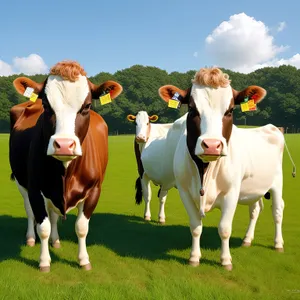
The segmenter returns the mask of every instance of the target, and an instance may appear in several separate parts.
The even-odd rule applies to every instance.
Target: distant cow
[[[170,188],[174,187],[175,180],[172,168],[172,164],[174,153],[172,145],[176,145],[181,131],[181,127],[185,120],[185,117],[181,118],[174,123],[160,124],[150,124],[150,122],[155,122],[159,117],[155,115],[149,117],[146,111],[140,111],[136,116],[132,115],[127,116],[128,120],[136,123],[136,134],[134,144],[135,152],[139,175],[136,181],[136,203],[140,204],[142,200],[142,195],[144,196],[145,206],[144,216],[145,220],[150,221],[151,219],[150,203],[151,199],[151,191],[150,180],[156,185],[160,185],[160,189],[158,193],[160,204],[158,219],[161,224],[165,224],[165,209],[164,209],[168,191]]]
[[[91,110],[92,99],[97,99],[101,95],[109,93],[112,99],[116,98],[122,91],[122,87],[114,81],[107,81],[100,85],[95,85],[87,79],[85,71],[78,63],[66,61],[58,63],[50,70],[50,74],[42,84],[25,77],[19,77],[14,82],[14,87],[22,95],[27,87],[33,88],[38,97],[36,102],[28,102],[14,106],[11,110],[11,130],[9,148],[9,154],[12,174],[23,197],[28,218],[27,244],[31,246],[35,245],[34,220],[37,224],[37,232],[41,241],[40,271],[50,271],[50,257],[48,243],[50,237],[54,247],[60,247],[60,243],[57,228],[57,220],[59,215],[65,217],[68,211],[76,207],[79,209],[75,227],[79,245],[78,257],[80,266],[88,270],[91,266],[86,248],[86,239],[90,218],[98,202],[108,160],[108,131],[106,123],[98,114]]]
[[[200,238],[202,231],[202,220],[206,212],[218,207],[221,211],[221,219],[219,225],[219,234],[222,241],[221,246],[221,264],[227,269],[232,269],[232,260],[229,248],[229,241],[231,234],[233,217],[238,203],[249,205],[250,223],[243,243],[249,246],[254,237],[255,226],[261,207],[262,198],[269,190],[272,194],[272,208],[275,225],[275,250],[283,251],[282,223],[284,204],[282,197],[283,180],[282,169],[282,161],[284,146],[284,137],[278,128],[270,124],[259,128],[249,129],[240,129],[233,125],[233,113],[234,107],[242,102],[253,100],[257,105],[265,96],[267,91],[258,86],[250,86],[242,91],[237,91],[232,88],[227,75],[217,68],[203,69],[195,74],[192,87],[186,91],[170,85],[164,86],[159,89],[160,96],[167,102],[177,91],[181,96],[180,100],[182,104],[188,104],[188,113],[185,130],[181,134],[174,157],[174,173],[178,190],[190,219],[190,228],[192,236],[192,247],[189,262],[193,265],[198,265],[201,257],[200,247]]]

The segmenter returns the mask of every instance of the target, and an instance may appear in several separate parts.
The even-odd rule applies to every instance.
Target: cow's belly
[[[266,159],[261,161],[253,166],[251,172],[248,173],[246,178],[242,181],[241,186],[239,197],[239,204],[248,204],[252,202],[265,195],[273,185],[276,176],[280,175],[281,169],[280,158],[278,154],[272,159]],[[272,156],[272,153],[269,154]]]

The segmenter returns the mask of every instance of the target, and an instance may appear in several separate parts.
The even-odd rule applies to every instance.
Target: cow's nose
[[[217,139],[204,139],[201,144],[204,151],[203,155],[209,155],[220,156],[222,151],[223,145],[221,141]]]
[[[76,145],[75,140],[68,138],[58,138],[54,140],[53,144],[55,151],[54,155],[64,155],[62,156],[74,155],[74,150]]]
[[[136,135],[136,141],[139,142],[146,142],[146,136],[142,135],[138,135],[137,137]]]

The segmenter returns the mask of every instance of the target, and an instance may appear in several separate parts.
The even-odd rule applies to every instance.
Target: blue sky
[[[164,0],[138,1],[134,0],[122,1],[56,1],[4,1],[1,5],[0,31],[1,35],[0,60],[0,76],[22,71],[29,74],[40,71],[45,71],[57,62],[66,59],[76,60],[83,65],[89,76],[103,71],[112,73],[136,64],[155,66],[170,72],[175,71],[184,72],[191,69],[195,70],[205,66],[216,65],[247,73],[257,68],[267,65],[276,66],[284,63],[294,65],[300,69],[300,41],[299,36],[300,20],[299,16],[300,1],[236,1]],[[206,38],[211,35],[210,44]],[[219,25],[225,21],[223,27]]]

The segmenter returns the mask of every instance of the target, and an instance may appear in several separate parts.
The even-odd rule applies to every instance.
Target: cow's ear
[[[127,120],[131,122],[134,122],[136,118],[137,117],[131,114],[130,114],[128,115],[127,116]]]
[[[118,83],[114,81],[109,80],[99,85],[92,84],[89,80],[89,84],[91,89],[92,97],[93,99],[97,99],[101,96],[106,95],[104,94],[110,93],[111,100],[112,99],[114,99],[120,95],[123,90],[122,86]]]
[[[149,117],[150,122],[156,122],[157,121],[159,117],[156,115],[151,115],[153,116]]]
[[[255,103],[256,104],[262,101],[266,95],[267,94],[266,90],[258,86],[250,86],[245,89],[241,91],[237,91],[233,89],[232,88],[234,100],[235,105],[239,105],[242,102],[253,99]]]
[[[169,100],[174,96],[176,92],[180,95],[179,96],[177,99],[183,104],[188,104],[189,100],[189,94],[190,88],[186,90],[182,90],[175,86],[171,85],[166,85],[159,88],[158,92],[161,98],[168,103]]]
[[[17,77],[13,82],[13,84],[16,90],[19,94],[23,95],[27,87],[33,88],[35,94],[39,94],[43,88],[44,84],[45,83],[38,83],[26,77]]]

